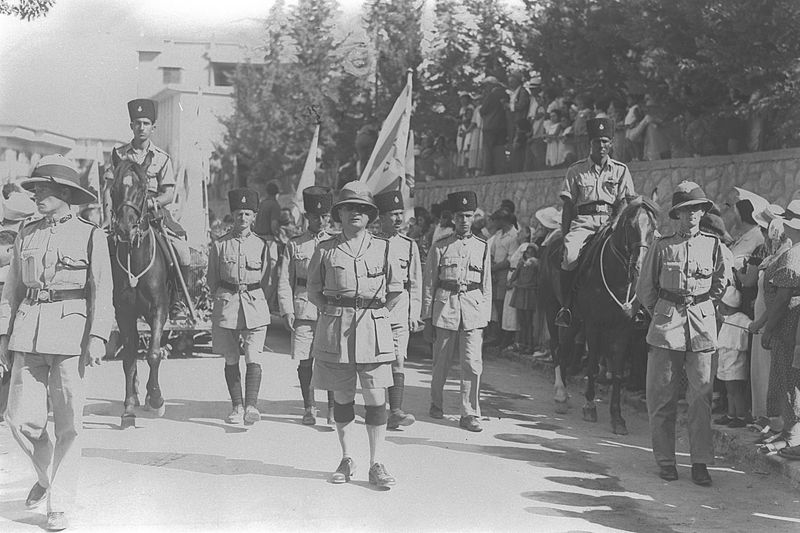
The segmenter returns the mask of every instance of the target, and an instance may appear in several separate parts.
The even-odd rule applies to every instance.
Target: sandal
[[[769,418],[765,417],[757,417],[759,418],[747,426],[750,429],[756,432],[762,433],[766,433],[770,431],[770,422]]]
[[[788,460],[800,460],[800,445],[788,446],[787,442],[787,446],[781,449],[777,452],[779,456]]]
[[[781,439],[759,446],[758,452],[765,455],[772,455],[778,453],[783,449],[788,447],[788,442],[782,439]]]
[[[764,434],[756,441],[757,445],[765,444],[769,444],[777,440],[781,439],[785,440],[786,435],[781,432],[770,431],[770,433]]]

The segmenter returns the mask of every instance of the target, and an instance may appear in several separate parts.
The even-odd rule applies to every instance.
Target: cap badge
[[[137,112],[142,112],[143,110],[141,104],[139,107],[138,105]]]
[[[241,201],[243,203],[247,202],[246,201],[246,198],[243,194]]]
[[[319,201],[316,206],[318,210],[319,209],[321,208],[321,204]]]
[[[463,205],[467,205],[468,201],[467,198],[462,198],[462,203]]]
[[[394,203],[397,203],[395,204],[399,203],[399,199],[398,197],[394,197]]]
[[[604,126],[602,123],[598,125],[598,129],[602,131],[603,129],[604,131]]]

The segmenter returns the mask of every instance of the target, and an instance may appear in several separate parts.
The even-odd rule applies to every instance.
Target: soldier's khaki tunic
[[[461,415],[480,416],[479,397],[479,382],[482,371],[482,330],[490,321],[492,300],[491,273],[491,256],[486,242],[468,233],[462,237],[452,234],[434,243],[428,253],[424,283],[421,315],[423,319],[431,319],[436,331],[433,353],[434,360],[431,387],[431,404],[443,408],[443,389],[452,359],[458,354],[461,366]],[[443,284],[455,284],[460,287],[443,288]]]
[[[409,321],[419,322],[420,318],[422,287],[422,273],[419,249],[415,241],[400,233],[396,233],[392,236],[383,236],[388,239],[390,247],[390,255],[396,258],[399,276],[403,287],[396,304],[390,313],[390,318],[397,357],[400,362],[406,358],[409,339]]]
[[[12,262],[0,301],[0,334],[10,335],[9,349],[16,352],[12,373],[7,419],[14,437],[33,461],[40,485],[49,489],[48,511],[65,511],[73,500],[77,482],[83,407],[83,373],[78,356],[84,351],[90,335],[108,341],[114,317],[112,302],[113,286],[109,253],[105,233],[91,223],[70,215],[54,224],[46,218],[22,226],[15,244]],[[47,296],[63,290],[85,291],[83,296],[74,293],[60,301],[48,301]],[[52,406],[55,430],[48,431],[48,397]],[[58,469],[51,468],[52,461],[58,461]]]
[[[266,327],[270,322],[270,313],[261,282],[274,271],[277,261],[277,249],[274,242],[267,243],[249,230],[246,234],[237,235],[232,232],[225,234],[210,246],[207,280],[213,298],[212,325],[212,335],[214,352],[226,355],[239,355],[239,336],[244,340],[245,354],[251,356],[261,353],[266,333]]]
[[[353,363],[384,363],[396,360],[389,313],[384,305],[380,305],[376,308],[359,308],[335,305],[336,298],[359,298],[363,305],[373,304],[385,304],[388,293],[399,293],[403,290],[401,278],[397,273],[396,260],[389,255],[389,244],[387,240],[367,234],[359,257],[351,254],[343,234],[320,243],[312,258],[309,268],[308,289],[309,300],[317,305],[319,312],[312,352],[316,364],[321,361],[340,364]],[[319,388],[327,388],[318,384],[318,373],[315,367],[314,375],[315,385]]]
[[[577,214],[564,238],[565,250],[561,268],[572,271],[576,266],[580,252],[586,240],[608,221],[611,213],[610,207],[620,200],[635,196],[634,187],[630,172],[625,164],[609,158],[602,167],[598,165],[590,157],[578,161],[568,168],[560,197],[571,200],[577,210],[583,206],[600,203],[606,206],[607,212],[602,214]]]
[[[646,340],[650,346],[647,369],[647,400],[654,455],[658,464],[664,466],[675,465],[675,430],[680,369],[684,367],[688,382],[688,425],[692,463],[713,463],[714,459],[711,425],[711,396],[716,363],[715,353],[717,338],[715,303],[723,294],[728,281],[720,243],[714,235],[699,232],[689,235],[674,234],[657,240],[650,248],[646,255],[635,293],[642,304],[653,316]],[[672,301],[681,298],[687,299],[683,304]],[[694,304],[694,299],[703,300]]]
[[[308,360],[311,355],[311,347],[318,314],[316,306],[309,301],[307,288],[308,280],[308,270],[311,259],[319,243],[332,237],[326,232],[322,231],[316,234],[306,232],[290,240],[285,246],[278,274],[278,303],[281,316],[294,313],[294,331],[292,335],[292,359]]]
[[[175,176],[170,156],[164,151],[151,142],[148,143],[148,147],[138,152],[130,142],[114,149],[118,158],[131,160],[139,164],[143,164],[148,153],[152,154],[151,162],[147,169],[148,185],[148,192],[155,193],[162,192],[163,186],[174,186],[176,183]],[[113,169],[110,165],[106,170],[104,176],[105,180],[114,180],[114,174]]]

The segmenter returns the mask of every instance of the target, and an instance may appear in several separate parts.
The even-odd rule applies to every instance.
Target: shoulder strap
[[[484,241],[484,251],[482,259],[482,268],[485,263],[486,256],[488,252],[489,247],[488,243]],[[481,274],[481,285],[483,285],[486,273],[485,274],[485,269],[482,269]]]

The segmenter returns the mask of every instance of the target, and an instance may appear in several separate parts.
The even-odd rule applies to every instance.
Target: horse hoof
[[[591,422],[598,422],[597,408],[593,406],[594,407],[585,407],[582,409],[583,413],[583,420]]]
[[[121,419],[120,429],[136,428],[136,419],[135,415],[123,415]]]
[[[561,400],[555,399],[555,414],[567,414],[569,410],[568,400]]]
[[[628,430],[624,421],[619,421],[615,422],[612,422],[612,432],[617,435],[627,435],[629,434]]]
[[[157,408],[153,408],[153,412],[156,417],[163,417],[165,413],[165,403],[161,403],[163,404],[161,406]]]

